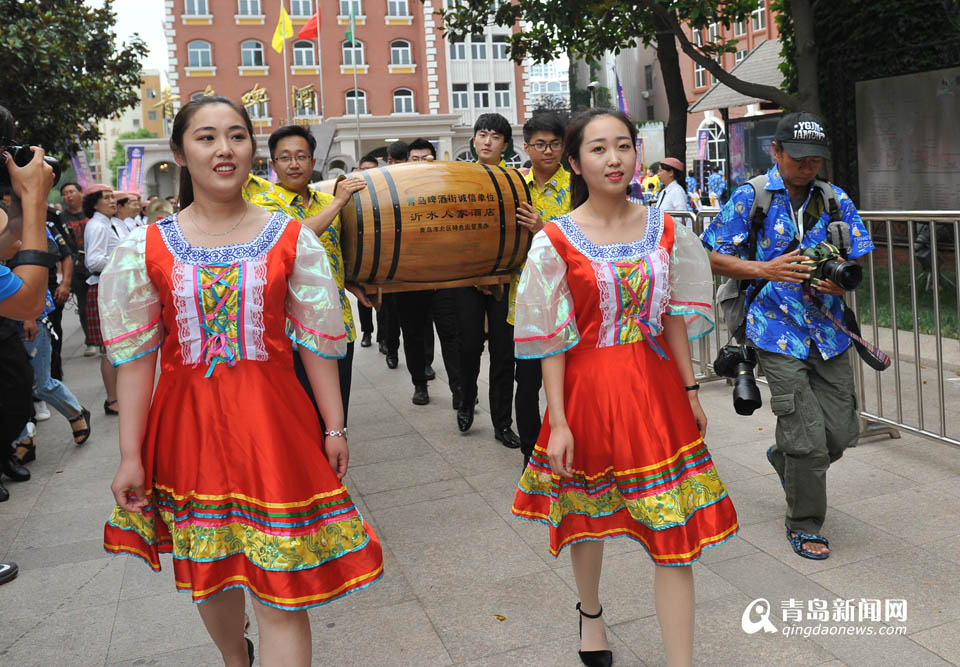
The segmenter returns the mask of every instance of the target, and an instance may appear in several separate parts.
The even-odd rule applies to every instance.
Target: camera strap
[[[843,316],[844,322],[839,321],[818,296],[812,288],[808,286],[803,289],[804,300],[812,304],[829,320],[840,330],[850,337],[861,359],[875,370],[882,371],[889,367],[891,363],[890,358],[874,344],[867,341],[860,335],[860,330],[855,313],[843,302]]]

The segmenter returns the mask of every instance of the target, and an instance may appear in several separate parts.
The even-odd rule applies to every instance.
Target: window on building
[[[257,103],[246,107],[249,117],[254,120],[261,119],[269,118],[268,105],[268,100],[263,102]]]
[[[367,114],[367,109],[366,95],[365,91],[359,90],[355,92],[353,89],[346,92],[346,115],[363,114]]]
[[[241,64],[245,67],[260,67],[264,66],[264,53],[263,44],[256,40],[248,40],[241,43]]]
[[[476,83],[473,85],[474,91],[474,107],[483,109],[484,108],[490,108],[489,88],[489,84],[485,83]]]
[[[238,0],[238,14],[245,16],[257,16],[261,14],[260,0]]]
[[[456,41],[450,43],[450,60],[466,60],[466,45],[464,41]]]
[[[405,17],[410,16],[409,12],[408,1],[406,0],[388,0],[387,7],[387,15],[393,17]]]
[[[152,121],[156,121],[157,119],[157,112],[155,111],[148,111],[148,120]]]
[[[653,105],[646,105],[646,117],[648,121],[655,120],[655,109]]]
[[[536,64],[531,67],[531,76],[536,77],[544,77],[544,69],[542,64]]]
[[[694,84],[695,88],[701,88],[706,86],[707,84],[706,72],[705,68],[698,64],[694,62]]]
[[[157,90],[152,88],[147,91],[148,98],[153,99],[157,97]]]
[[[485,39],[484,35],[471,35],[471,56],[473,60],[487,60],[487,52]]]
[[[743,36],[746,32],[745,21],[739,21],[734,24],[734,36]]]
[[[452,84],[452,107],[455,109],[467,109],[469,106],[469,99],[468,84]]]
[[[212,67],[212,53],[210,43],[202,40],[198,40],[188,43],[188,67]]]
[[[759,8],[752,12],[752,30],[757,31],[765,29],[766,14],[766,10],[764,6],[763,0],[761,0]]]
[[[701,125],[701,129],[707,129],[709,132],[707,147],[707,158],[709,163],[722,169],[724,168],[726,153],[726,139],[724,130],[716,121],[708,121]]]
[[[719,27],[717,23],[711,23],[708,29],[708,37],[710,42],[714,43],[718,40],[719,34]]]
[[[140,119],[132,119],[133,127],[138,128],[139,128],[141,123],[140,120]]]
[[[409,42],[402,40],[397,40],[392,42],[391,41],[390,50],[391,58],[390,63],[394,65],[407,65],[411,64],[411,47]]]
[[[545,89],[547,93],[552,94],[558,94],[562,92],[561,82],[557,81],[550,81],[545,85]]]
[[[313,15],[313,11],[312,0],[291,0],[291,16],[305,18]]]
[[[397,89],[393,95],[393,105],[394,113],[414,113],[414,99],[413,92],[408,89]]]
[[[343,61],[343,65],[347,66],[364,65],[364,48],[362,42],[356,41],[354,42],[344,42],[342,46]]]
[[[358,16],[362,15],[361,0],[340,0],[339,4],[340,10],[340,15],[344,16],[348,16],[352,13]]]
[[[507,51],[508,53],[507,37],[504,35],[494,35],[492,38],[492,58],[496,60],[505,60],[508,58]]]
[[[653,88],[653,65],[645,65],[644,69],[645,87],[646,90],[649,90]]]
[[[703,39],[702,31],[698,29],[693,31],[693,41],[694,45],[698,47],[702,47],[704,42]]]
[[[303,40],[294,42],[293,47],[293,62],[294,66],[303,67],[311,67],[316,65],[315,56],[314,43],[306,40]]]
[[[511,108],[510,83],[494,83],[494,100],[496,108]]]
[[[192,16],[199,16],[208,15],[208,9],[207,0],[185,0],[185,15]]]
[[[746,57],[747,51],[745,50],[737,50],[735,54],[735,63],[738,64]]]

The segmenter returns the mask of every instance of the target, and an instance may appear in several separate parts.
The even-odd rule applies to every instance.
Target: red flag
[[[319,7],[317,13],[310,18],[297,35],[297,39],[309,39],[318,37],[318,33],[320,26],[320,18]]]

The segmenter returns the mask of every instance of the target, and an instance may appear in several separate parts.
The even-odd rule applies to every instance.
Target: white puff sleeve
[[[115,366],[140,358],[158,349],[162,341],[163,329],[161,318],[161,305],[157,288],[150,279],[147,271],[145,255],[147,227],[135,229],[125,241],[119,244],[100,276],[98,302],[103,338],[109,361]]]
[[[714,329],[713,304],[714,281],[707,253],[698,237],[682,224],[674,224],[675,238],[671,254],[669,271],[671,294],[666,315],[684,315],[689,339],[693,340],[707,335]]]
[[[323,246],[317,237],[310,229],[303,227],[300,231],[297,243],[297,254],[293,269],[288,277],[288,286],[286,302],[286,334],[296,345],[307,349],[322,357],[339,359],[346,356],[347,336],[337,288],[333,278],[329,259]]]
[[[539,231],[533,239],[517,290],[514,337],[515,343],[515,356],[520,359],[542,358],[565,352],[577,344],[580,339],[575,317],[573,298],[566,280],[567,266],[555,249],[545,232]]]

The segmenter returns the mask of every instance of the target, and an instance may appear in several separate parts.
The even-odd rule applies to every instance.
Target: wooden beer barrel
[[[509,274],[523,263],[532,238],[531,233],[516,222],[516,211],[521,201],[530,201],[529,193],[521,174],[514,169],[463,162],[421,162],[394,165],[366,170],[350,175],[364,178],[368,186],[341,210],[342,230],[341,244],[347,281],[370,285],[384,285],[392,283],[447,283],[465,279]]]

